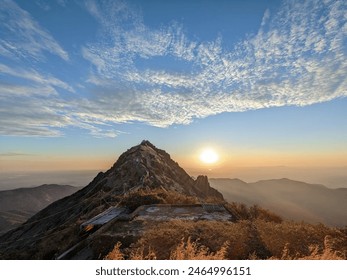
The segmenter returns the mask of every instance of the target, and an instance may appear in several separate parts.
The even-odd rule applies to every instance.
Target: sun
[[[219,156],[218,155],[213,149],[209,148],[207,148],[202,151],[199,157],[202,162],[206,164],[211,164],[215,163],[219,160]]]

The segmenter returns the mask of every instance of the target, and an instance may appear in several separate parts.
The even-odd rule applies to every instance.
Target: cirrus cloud
[[[288,105],[304,106],[346,96],[346,81],[347,65],[345,39],[347,34],[346,5],[343,1],[285,1],[278,13],[271,15],[271,11],[266,10],[258,32],[236,45],[232,51],[228,51],[223,48],[223,37],[211,42],[201,42],[190,40],[177,23],[156,30],[145,26],[142,18],[122,2],[120,6],[112,2],[89,2],[88,9],[100,22],[105,40],[89,44],[82,49],[83,57],[95,66],[88,81],[93,84],[94,98],[88,100],[85,110],[96,112],[95,119],[103,119],[107,114],[107,121],[114,122],[142,121],[155,126],[165,127],[174,124],[188,124],[195,118],[201,118],[224,112],[234,112]],[[169,58],[189,65],[188,70],[173,72],[164,67],[160,68],[151,61],[156,58]],[[122,19],[129,21],[125,26]],[[148,67],[139,67],[142,63]]]
[[[35,21],[28,12],[19,7],[13,0],[2,0],[0,7],[0,15],[1,25],[0,32],[1,36],[0,43],[0,54],[7,57],[14,58],[23,58],[39,60],[44,58],[44,52],[46,52],[57,55],[66,61],[70,60],[69,59],[68,53],[63,49],[51,35],[50,33],[40,26],[40,24]]]
[[[42,66],[48,59],[48,55],[61,58],[60,67],[64,67],[76,58],[63,49],[53,36],[13,1],[4,0],[0,8],[1,29],[0,54],[5,59],[0,62],[0,135],[61,136],[64,128],[75,127],[85,130],[95,137],[115,137],[121,133],[116,126],[121,123],[141,122],[159,127],[167,127],[173,124],[189,124],[196,118],[201,118],[225,112],[240,112],[250,110],[291,105],[305,106],[347,96],[347,61],[346,57],[347,11],[345,2],[329,0],[284,1],[277,13],[266,9],[257,33],[248,35],[234,46],[226,46],[226,39],[220,34],[215,41],[199,41],[188,36],[183,25],[177,22],[154,28],[146,25],[140,11],[130,6],[127,1],[86,1],[85,7],[89,13],[99,23],[100,33],[96,40],[80,46],[81,56],[90,66],[90,71],[85,83],[78,81],[78,90],[64,80],[49,72]],[[64,8],[68,5],[66,1],[58,1]],[[179,67],[170,67],[171,62]],[[82,70],[80,74],[82,80],[84,74]]]

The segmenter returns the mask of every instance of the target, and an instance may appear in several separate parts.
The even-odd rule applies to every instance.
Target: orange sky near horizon
[[[299,168],[302,167],[306,168],[311,167],[340,167],[347,166],[347,152],[314,154],[312,153],[272,153],[268,151],[264,152],[252,152],[240,154],[232,153],[228,153],[224,151],[216,149],[219,159],[217,162],[210,164],[202,162],[199,158],[201,149],[189,154],[182,155],[180,154],[171,154],[171,157],[180,164],[183,168],[202,170],[215,169],[221,170],[227,174],[229,170],[236,168],[249,167],[270,167],[283,166]],[[114,156],[96,156],[92,155],[76,156],[59,156],[55,155],[47,156],[40,155],[10,156],[0,156],[0,172],[31,171],[53,171],[76,170],[106,170],[110,168],[119,156],[115,154]]]

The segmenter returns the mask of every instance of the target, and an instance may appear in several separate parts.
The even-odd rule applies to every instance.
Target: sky
[[[305,168],[347,168],[347,1],[319,0],[296,1],[222,0],[161,1],[157,0],[92,1],[40,0],[27,1],[1,0],[0,17],[0,172],[80,170],[107,170],[122,152],[146,139],[166,151],[187,170],[210,172],[226,177],[238,168],[272,167]],[[199,161],[199,154],[207,147],[214,149],[221,160],[211,165]]]

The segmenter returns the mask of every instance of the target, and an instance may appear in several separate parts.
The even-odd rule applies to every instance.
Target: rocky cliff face
[[[207,200],[224,201],[221,193],[210,187],[206,176],[200,176],[195,180],[191,177],[164,151],[157,148],[148,141],[143,141],[140,145],[134,146],[121,155],[115,164],[106,173],[100,172],[89,185],[72,195],[55,202],[36,214],[21,226],[0,237],[0,258],[28,259],[32,258],[45,259],[54,258],[67,248],[80,240],[84,236],[80,236],[79,227],[82,223],[112,206],[118,205],[121,200],[131,192],[138,190],[160,190],[167,193],[175,193],[196,198],[202,203]]]

